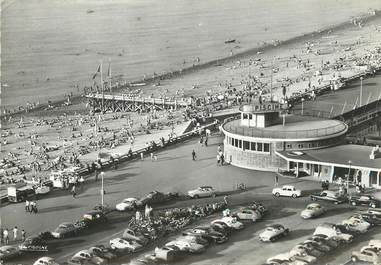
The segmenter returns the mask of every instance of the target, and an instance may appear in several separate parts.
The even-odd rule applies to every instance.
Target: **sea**
[[[192,66],[246,51],[276,40],[285,40],[330,27],[348,21],[354,17],[366,14],[371,9],[381,9],[381,0],[140,0],[3,0],[2,4],[1,25],[1,108],[12,108],[34,102],[45,103],[49,100],[59,100],[69,93],[80,94],[84,86],[90,85],[95,81],[91,78],[102,61],[103,73],[107,75],[110,63],[112,76],[117,76],[129,82],[158,74]],[[236,40],[226,45],[225,40]]]

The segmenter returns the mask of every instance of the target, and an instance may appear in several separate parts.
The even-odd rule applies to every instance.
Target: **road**
[[[107,171],[105,175],[106,203],[112,206],[126,197],[139,197],[152,190],[157,190],[165,192],[184,192],[202,185],[212,185],[218,190],[228,192],[234,190],[235,184],[243,182],[248,186],[248,191],[240,193],[232,192],[228,199],[233,206],[242,205],[254,200],[258,200],[264,203],[269,209],[269,214],[263,221],[250,225],[243,231],[232,236],[228,243],[212,247],[204,254],[189,257],[177,264],[262,264],[271,256],[291,249],[293,245],[301,242],[313,233],[315,227],[319,224],[326,221],[334,223],[339,222],[350,215],[354,208],[348,205],[335,205],[327,204],[329,211],[321,218],[308,221],[300,218],[299,213],[310,201],[308,197],[296,199],[282,198],[276,199],[270,194],[274,184],[274,174],[269,172],[252,171],[231,166],[217,166],[215,159],[217,148],[222,139],[218,136],[212,136],[207,147],[203,147],[198,144],[196,138],[158,153],[158,160],[152,162],[149,158],[120,165],[118,169]],[[3,227],[11,228],[16,225],[20,228],[26,229],[27,234],[35,234],[42,231],[52,230],[61,222],[78,220],[81,215],[92,208],[95,204],[100,203],[100,183],[92,179],[87,182],[84,190],[80,192],[77,198],[73,198],[68,192],[58,191],[38,201],[39,213],[35,215],[24,212],[24,204],[11,204],[2,206],[1,211]],[[98,243],[106,243],[111,239],[121,234],[130,215],[115,215],[109,224],[88,231],[80,236],[57,241],[53,243],[52,251],[47,254],[62,262],[66,260],[77,251],[87,248]],[[344,264],[350,256],[350,251],[360,248],[368,240],[372,238],[381,238],[381,228],[374,228],[371,233],[366,234],[358,240],[324,259],[325,264]],[[289,236],[276,243],[266,244],[259,242],[257,235],[269,223],[280,223],[290,228],[291,232]],[[304,179],[280,178],[280,185],[287,183],[292,184],[308,193],[319,190],[321,184]],[[201,203],[205,204],[212,200],[222,200],[221,197],[206,199],[178,201],[160,207],[178,207]],[[30,264],[40,255],[28,256],[8,264]],[[191,161],[191,153],[194,148],[198,157],[196,161]],[[114,264],[120,264],[129,260],[125,259],[119,260]]]

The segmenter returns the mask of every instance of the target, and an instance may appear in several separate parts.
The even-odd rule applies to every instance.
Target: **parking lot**
[[[309,196],[295,199],[289,198],[275,198],[270,194],[274,184],[274,173],[252,171],[229,166],[217,166],[215,158],[218,146],[222,141],[220,136],[213,136],[208,147],[200,146],[196,139],[178,145],[157,154],[159,160],[151,161],[148,156],[145,160],[120,165],[118,169],[105,172],[105,202],[112,207],[126,197],[140,197],[153,190],[184,193],[199,186],[209,185],[227,194],[230,207],[235,208],[253,201],[261,201],[269,210],[268,215],[258,223],[248,224],[244,230],[236,233],[224,244],[212,246],[203,254],[190,256],[176,264],[262,264],[270,257],[290,250],[293,246],[311,236],[316,226],[324,222],[337,223],[348,217],[355,211],[354,207],[347,204],[335,205],[327,203],[321,203],[329,210],[322,217],[306,221],[300,217],[300,213],[310,201]],[[100,181],[96,182],[91,177],[75,199],[66,191],[57,191],[38,201],[39,213],[35,215],[24,212],[24,204],[4,205],[1,210],[3,226],[11,228],[15,225],[26,230],[28,236],[43,231],[51,231],[62,222],[72,222],[79,219],[87,211],[100,202]],[[121,235],[131,214],[115,214],[107,223],[91,229],[75,237],[54,241],[52,250],[47,254],[61,262],[65,261],[78,251],[100,243],[108,243],[110,239]],[[375,227],[368,233],[360,236],[352,243],[319,260],[319,264],[342,264],[348,261],[352,250],[357,250],[371,239],[376,238],[381,239],[381,228]],[[278,223],[290,229],[290,235],[274,243],[263,243],[258,240],[258,233],[268,225]],[[305,179],[281,178],[278,185],[289,184],[303,190],[306,195],[320,190],[320,184]],[[176,201],[155,207],[154,210],[160,208],[183,207],[217,201],[224,199],[220,196],[215,198]],[[41,254],[37,253],[20,258],[9,264],[30,264]],[[245,183],[248,190],[239,192],[234,189],[238,183]],[[114,264],[127,263],[130,257],[117,260]],[[191,155],[193,148],[197,155],[196,161],[192,161]],[[146,251],[152,250],[156,245],[152,245]]]

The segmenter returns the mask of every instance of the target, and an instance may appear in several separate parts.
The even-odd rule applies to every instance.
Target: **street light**
[[[302,105],[301,114],[303,117],[304,109],[304,103],[305,99],[303,97],[301,100]]]
[[[359,104],[361,108],[362,104],[362,100],[363,88],[363,77],[360,77],[360,104]]]
[[[349,178],[351,170],[351,165],[352,161],[350,160],[348,161],[349,167],[349,171],[347,177],[347,193],[349,190]]]
[[[102,172],[100,173],[101,177],[101,192],[100,190],[101,194],[101,204],[103,208],[104,202],[104,172]]]

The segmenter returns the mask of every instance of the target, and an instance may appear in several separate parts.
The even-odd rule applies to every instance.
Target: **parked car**
[[[181,251],[193,253],[201,253],[205,251],[206,249],[203,245],[195,243],[192,243],[188,241],[180,240],[175,240],[167,243],[165,246],[174,246],[178,247]]]
[[[129,264],[121,264],[124,265],[157,265],[159,260],[155,258],[152,258],[152,255],[146,255],[146,256],[131,260]]]
[[[318,258],[319,257],[320,257],[325,253],[314,246],[312,244],[306,243],[300,243],[292,248],[290,252],[290,254],[295,255],[302,255],[307,254]]]
[[[306,254],[308,253],[303,253],[303,255],[299,255],[297,254],[293,255],[289,254],[291,255],[291,260],[298,260],[304,262],[306,262],[308,264],[312,264],[316,262],[317,260],[317,258],[313,256]]]
[[[353,251],[351,256],[351,260],[355,263],[356,263],[359,261],[367,262],[371,263],[375,265],[381,264],[381,256],[377,250],[378,249],[368,248],[363,249],[360,251]]]
[[[213,230],[223,234],[227,236],[229,236],[231,234],[232,228],[231,228],[225,223],[221,221],[215,220],[215,221],[210,224],[210,225]]]
[[[73,257],[68,260],[67,259],[67,264],[70,265],[94,265],[94,263],[92,261],[83,259],[84,258],[78,257]]]
[[[349,234],[345,233],[339,228],[338,229],[337,225],[329,223],[323,223],[316,228],[313,234],[314,235],[325,235],[329,238],[332,238],[336,240],[348,243],[352,241],[353,240],[353,236]]]
[[[156,191],[152,191],[147,194],[147,195],[143,197],[137,202],[137,206],[141,207],[146,205],[147,204],[151,205],[154,204],[166,202],[171,200],[174,198],[178,197],[178,194],[176,193],[164,193]]]
[[[328,236],[319,234],[315,235],[312,235],[314,236],[307,238],[310,240],[316,241],[328,246],[332,249],[334,249],[338,247],[340,243],[340,242],[336,240],[333,238],[328,238]]]
[[[53,237],[58,238],[62,238],[76,235],[79,230],[79,227],[71,223],[65,222],[66,223],[62,223],[51,233]]]
[[[225,224],[230,228],[234,229],[235,230],[240,230],[244,228],[244,224],[236,220],[238,219],[234,217],[223,217],[223,218],[212,221],[212,224],[221,222]]]
[[[135,198],[126,198],[120,203],[116,205],[116,210],[120,211],[124,211],[133,210],[136,208],[138,200]]]
[[[308,239],[304,241],[303,244],[309,244],[318,250],[323,252],[327,252],[332,250],[333,248],[325,244],[318,240],[317,240]]]
[[[210,226],[208,227],[198,227],[185,231],[185,233],[188,231],[188,233],[199,234],[204,235],[211,238],[213,242],[217,243],[218,244],[225,243],[228,239],[227,235],[223,233],[219,232],[215,230]]]
[[[255,222],[262,218],[262,214],[259,211],[248,208],[242,208],[237,211],[239,212],[234,213],[234,216],[236,216],[241,220],[250,220],[254,222]]]
[[[115,238],[111,240],[110,241],[110,247],[113,249],[119,249],[128,250],[132,252],[136,252],[142,249],[143,247],[142,245],[134,241],[130,241],[122,238]]]
[[[42,239],[38,236],[32,236],[27,238],[26,238],[24,242],[23,242],[19,245],[19,249],[22,251],[28,251],[32,252],[39,251],[48,251],[48,247],[46,241]]]
[[[156,247],[155,250],[155,254],[156,258],[165,261],[174,261],[182,257],[183,256],[183,252],[176,246],[172,245],[173,246],[165,246],[160,248]]]
[[[306,209],[301,212],[301,217],[304,219],[308,219],[316,217],[321,215],[325,213],[326,211],[324,207],[317,203],[312,203],[308,205],[307,205]]]
[[[93,210],[88,212],[83,215],[83,219],[89,223],[94,224],[98,223],[102,223],[107,222],[107,218],[104,212],[100,210]]]
[[[82,250],[74,254],[73,258],[79,258],[84,260],[89,261],[93,264],[102,265],[107,264],[107,260],[103,258],[99,257],[95,255],[94,255],[87,250]]]
[[[342,225],[345,225],[347,230],[349,231],[361,233],[364,233],[368,231],[371,225],[367,222],[361,218],[357,218],[354,216],[353,216],[348,219],[342,221]]]
[[[142,245],[145,245],[149,243],[149,238],[145,236],[140,232],[139,231],[135,231],[132,229],[128,228],[126,229],[125,229],[123,233],[122,238],[131,241],[135,241]]]
[[[15,246],[11,246],[7,245],[5,246],[1,246],[0,249],[0,260],[4,260],[3,261],[19,256],[21,253],[19,248]]]
[[[192,198],[211,197],[215,197],[216,195],[216,191],[213,187],[209,186],[202,186],[200,187],[196,188],[198,189],[188,191],[188,196],[190,196]]]
[[[352,195],[349,200],[349,203],[354,206],[360,205],[365,206],[367,206],[373,208],[379,207],[381,206],[380,201],[373,196],[371,195]]]
[[[308,263],[304,261],[296,259],[292,260],[292,257],[295,255],[291,255],[291,254],[287,252],[288,253],[282,253],[268,259],[267,258],[266,264],[271,265],[285,265],[283,264],[292,265],[307,265]]]
[[[275,224],[267,227],[263,232],[259,234],[259,237],[260,241],[267,242],[273,242],[278,239],[287,235],[288,235],[289,231],[289,229],[284,227],[284,226],[279,224]]]
[[[186,241],[191,243],[195,243],[200,244],[206,247],[210,244],[210,243],[207,238],[206,238],[201,235],[183,235],[179,237],[175,240]]]
[[[113,259],[117,257],[117,255],[113,253],[110,249],[107,248],[103,245],[95,245],[97,246],[90,247],[88,250],[90,253],[96,256],[100,257],[104,259],[109,260]]]
[[[266,207],[264,206],[259,202],[253,201],[255,202],[253,202],[247,206],[245,208],[257,211],[258,212],[263,216],[267,211]]]
[[[60,264],[56,262],[55,259],[54,259],[50,257],[42,257],[40,258],[33,263],[33,265],[58,265]]]
[[[295,188],[294,186],[290,185],[284,185],[283,187],[279,188],[277,187],[272,190],[272,194],[277,197],[283,196],[295,198],[300,197],[302,192],[301,191],[301,190]]]
[[[381,216],[373,215],[374,214],[369,214],[365,212],[361,213],[358,213],[353,215],[353,217],[360,218],[369,223],[373,226],[376,226],[381,225]]]
[[[334,191],[326,190],[319,193],[320,194],[311,195],[311,200],[316,201],[327,201],[337,204],[345,202],[347,199],[346,197],[341,195],[338,192]]]
[[[34,189],[35,193],[38,194],[43,195],[47,194],[51,191],[51,187],[46,185],[37,185],[39,186],[35,186]]]

